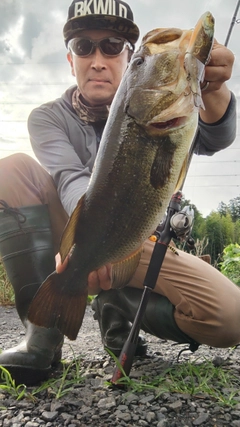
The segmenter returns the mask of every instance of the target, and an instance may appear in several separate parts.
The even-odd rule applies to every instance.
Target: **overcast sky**
[[[66,51],[62,36],[62,29],[67,16],[67,12],[70,2],[66,0],[41,0],[37,1],[21,0],[0,0],[0,119],[1,123],[0,134],[0,158],[16,152],[23,152],[33,155],[29,141],[26,123],[28,115],[34,107],[58,97],[71,85],[76,83],[70,72],[66,57]],[[240,53],[240,10],[228,44],[235,56],[235,63],[232,77],[228,85],[238,98],[238,125],[237,138],[231,147],[212,157],[200,156],[194,156],[183,191],[186,198],[196,205],[199,211],[205,216],[217,208],[221,201],[228,203],[230,199],[240,196]],[[157,27],[176,27],[187,29],[194,27],[200,16],[208,10],[214,15],[216,22],[216,30],[215,35],[219,42],[224,44],[237,4],[237,0],[211,0],[207,1],[181,0],[129,0],[135,16],[135,21],[141,29],[141,37],[150,30]]]

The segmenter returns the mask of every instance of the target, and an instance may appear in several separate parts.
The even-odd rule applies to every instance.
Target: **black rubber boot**
[[[119,356],[120,355],[122,348],[129,334],[132,325],[128,319],[130,317],[126,313],[125,308],[118,304],[118,291],[112,290],[109,291],[102,291],[94,300],[92,304],[92,308],[94,312],[94,319],[98,320],[103,344],[105,348],[109,349],[114,355]],[[147,344],[145,338],[139,334],[138,340],[138,344],[136,349],[135,356],[139,356],[144,357],[147,352]]]
[[[52,243],[52,236],[47,205],[42,205],[30,206],[17,209],[11,208],[3,201],[0,201],[0,254],[9,279],[14,289],[16,309],[22,322],[26,328],[26,337],[18,346],[4,351],[0,355],[0,365],[4,366],[11,373],[17,384],[23,383],[27,385],[35,384],[47,377],[53,364],[59,362],[61,355],[61,350],[63,343],[63,336],[57,328],[48,329],[36,326],[30,323],[27,319],[27,315],[28,309],[33,297],[44,279],[55,269],[55,262],[54,251]]]
[[[142,295],[142,291],[134,288],[127,287],[119,290],[116,289],[107,291],[102,291],[94,300],[92,306],[94,313],[94,319],[98,320],[104,347],[110,349],[118,357],[124,344],[129,334],[131,326],[134,320]],[[172,340],[178,343],[188,343],[190,350],[194,351],[198,348],[198,344],[180,330],[176,323],[173,315],[174,307],[167,298],[152,292],[148,302],[141,326],[141,329],[150,334],[166,340]],[[141,337],[138,346],[138,353],[143,344],[146,353],[147,343],[141,344]]]

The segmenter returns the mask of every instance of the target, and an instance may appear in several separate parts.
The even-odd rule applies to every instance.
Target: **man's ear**
[[[75,76],[75,72],[73,62],[72,55],[70,51],[67,53],[67,59],[70,65],[71,69],[71,73],[74,77]]]

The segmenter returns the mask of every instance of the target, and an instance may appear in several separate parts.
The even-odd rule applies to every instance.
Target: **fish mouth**
[[[197,110],[194,105],[193,98],[191,93],[186,96],[186,87],[178,98],[164,110],[164,109],[154,116],[147,121],[146,126],[154,132],[160,132],[172,131],[180,128],[185,126],[189,121],[195,112],[197,115]],[[190,94],[191,100],[189,97]]]
[[[162,121],[156,122],[149,122],[148,125],[149,126],[156,129],[161,130],[166,130],[178,128],[185,125],[188,117],[184,116],[183,117],[179,117],[173,118],[169,120],[161,122]]]

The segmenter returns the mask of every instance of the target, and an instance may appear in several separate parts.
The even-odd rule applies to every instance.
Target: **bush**
[[[232,281],[239,286],[240,286],[240,246],[236,243],[234,244],[230,244],[224,248],[223,253],[223,261],[219,264],[220,270],[220,271]]]

